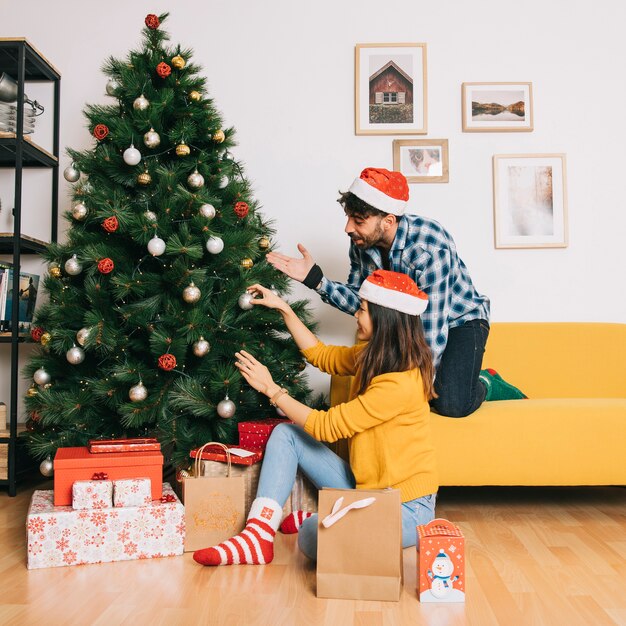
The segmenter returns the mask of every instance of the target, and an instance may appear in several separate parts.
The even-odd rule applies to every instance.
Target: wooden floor
[[[0,624],[7,625],[168,625],[222,624],[232,626],[318,626],[500,625],[595,626],[607,624],[626,625],[626,488],[442,489],[438,504],[438,515],[459,523],[467,539],[467,604],[420,604],[415,593],[415,550],[404,550],[405,581],[401,601],[393,603],[316,599],[314,567],[298,551],[294,536],[278,536],[275,562],[267,566],[200,567],[190,556],[27,571],[25,548],[25,516],[34,485],[23,487],[15,499],[0,491]],[[51,488],[49,481],[35,488]]]

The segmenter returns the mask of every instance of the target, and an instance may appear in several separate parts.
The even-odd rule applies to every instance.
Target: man
[[[432,408],[440,414],[452,417],[464,417],[475,411],[485,399],[504,399],[525,397],[521,392],[501,379],[493,370],[481,370],[482,358],[489,331],[489,299],[476,291],[465,265],[458,255],[453,239],[438,222],[416,215],[404,215],[409,195],[407,179],[400,173],[378,168],[366,168],[339,199],[347,218],[345,230],[351,240],[349,255],[351,266],[347,284],[326,279],[304,246],[298,244],[302,259],[294,258],[274,252],[268,254],[267,259],[274,267],[318,292],[324,301],[347,313],[354,314],[359,307],[358,291],[363,281],[376,269],[385,269],[408,274],[429,297],[429,306],[421,316],[426,338],[430,346],[436,371],[435,388],[438,397],[431,401]]]

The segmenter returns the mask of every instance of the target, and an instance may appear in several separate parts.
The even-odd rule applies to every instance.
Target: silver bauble
[[[157,216],[154,212],[150,210],[146,210],[144,213],[144,217],[145,216],[147,220],[154,222],[157,220]]]
[[[81,174],[79,170],[75,166],[73,162],[70,166],[66,167],[63,173],[65,179],[69,182],[73,183],[79,180]]]
[[[159,134],[151,128],[149,131],[144,134],[143,140],[145,145],[150,149],[158,147],[160,144],[161,139]]]
[[[88,338],[89,335],[91,330],[90,328],[85,327],[76,332],[76,340],[79,344],[80,346],[84,346],[85,343]]]
[[[86,206],[82,202],[77,204],[72,208],[71,213],[73,218],[78,221],[82,221],[86,218],[88,211]]]
[[[192,282],[183,290],[183,300],[188,303],[194,303],[198,301],[201,296],[201,292],[199,288]]]
[[[148,391],[141,381],[137,384],[130,388],[129,393],[129,397],[132,402],[137,402],[142,401],[146,399],[148,395]]]
[[[202,357],[209,353],[210,345],[208,341],[206,341],[201,335],[200,339],[193,344],[193,354],[198,357]]]
[[[66,353],[66,357],[68,362],[73,365],[77,365],[83,362],[85,357],[85,353],[83,349],[76,346],[71,347]]]
[[[33,379],[36,384],[41,385],[45,385],[51,381],[51,376],[43,367],[36,370],[33,375]]]
[[[191,188],[196,189],[201,188],[204,184],[204,178],[196,169],[187,179],[188,184]]]
[[[250,310],[255,306],[251,303],[254,297],[251,293],[246,292],[239,297],[238,302],[239,307],[244,310]]]
[[[106,87],[106,93],[111,96],[115,96],[117,91],[120,87],[120,83],[115,79],[114,78],[110,78],[107,82]]]
[[[39,467],[41,474],[45,477],[52,477],[54,472],[54,465],[52,460],[49,455],[45,460],[42,461]]]
[[[223,176],[220,180],[219,184],[219,188],[223,189],[223,188],[227,187],[230,181],[229,177],[227,176]]]
[[[159,256],[164,253],[166,248],[166,244],[164,240],[155,235],[149,242],[147,246],[149,253],[153,256]]]
[[[131,146],[124,151],[123,155],[123,159],[125,163],[131,166],[137,165],[141,160],[141,153],[135,148],[132,143]]]
[[[66,261],[64,266],[67,273],[72,276],[75,276],[81,273],[83,268],[81,264],[77,258],[75,254],[71,258]]]
[[[224,243],[222,239],[218,237],[213,236],[208,239],[206,243],[206,250],[212,254],[217,254],[221,253],[224,248]]]
[[[145,110],[149,107],[150,103],[146,97],[142,93],[139,97],[134,100],[133,105],[134,110],[141,111]]]
[[[200,206],[199,212],[202,217],[209,219],[213,219],[216,214],[216,210],[214,206],[210,204],[206,203]]]
[[[233,401],[232,401],[226,396],[224,400],[220,401],[217,406],[217,412],[219,417],[227,419],[233,417],[236,411],[236,407]]]

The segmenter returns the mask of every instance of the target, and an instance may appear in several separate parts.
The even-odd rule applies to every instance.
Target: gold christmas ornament
[[[51,334],[47,332],[45,332],[41,337],[40,342],[42,346],[46,346],[49,342],[51,339]]]
[[[147,172],[143,172],[137,176],[137,180],[138,184],[145,186],[149,185],[152,181],[151,175]]]
[[[27,390],[26,395],[29,397],[33,397],[37,395],[38,395],[38,393],[37,389],[33,386]]]
[[[184,68],[186,63],[185,59],[181,56],[177,55],[171,59],[171,63],[174,68],[179,69],[179,70]]]
[[[223,130],[220,129],[215,132],[213,136],[213,140],[218,143],[222,143],[225,139],[225,134]]]
[[[252,259],[250,258],[245,258],[241,260],[240,264],[242,268],[246,269],[250,269],[252,268],[254,264]]]
[[[201,94],[198,90],[194,90],[189,93],[189,97],[192,101],[197,102],[201,100]]]
[[[181,143],[176,146],[176,155],[180,157],[188,156],[190,153],[190,147],[184,143]]]
[[[199,288],[192,282],[183,290],[183,300],[188,303],[194,303],[198,301],[201,296],[201,292]]]
[[[260,249],[264,250],[269,248],[271,244],[270,239],[264,236],[259,239],[258,244]]]
[[[49,268],[49,273],[52,277],[56,278],[60,278],[62,276],[62,272],[59,266],[58,265],[54,265]]]

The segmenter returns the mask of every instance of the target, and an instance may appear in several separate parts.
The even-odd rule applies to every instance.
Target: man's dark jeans
[[[452,417],[464,417],[474,412],[484,401],[487,390],[478,377],[482,366],[482,360],[489,332],[489,325],[487,321],[478,319],[469,321],[462,325],[449,330],[448,341],[438,368],[434,385],[438,398],[431,400],[430,404],[433,410],[442,415]]]

